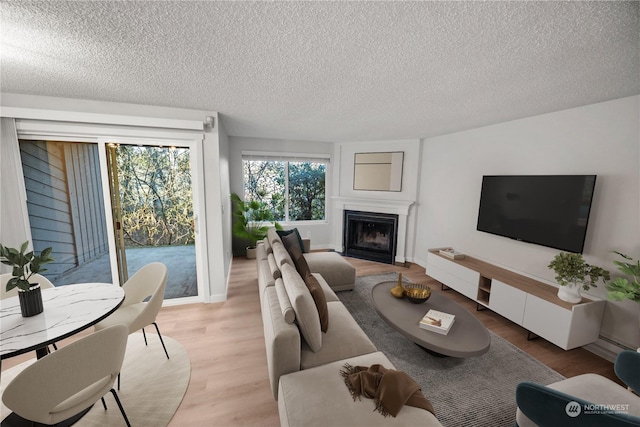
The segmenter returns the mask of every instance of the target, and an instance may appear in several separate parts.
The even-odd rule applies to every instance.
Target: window
[[[266,203],[274,214],[274,220],[283,222],[325,220],[325,205],[326,171],[329,160],[324,158],[276,157],[261,155],[243,155],[244,194],[245,200],[258,200]]]

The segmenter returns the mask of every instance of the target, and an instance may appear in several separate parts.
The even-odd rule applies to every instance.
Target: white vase
[[[567,285],[559,287],[557,295],[559,299],[571,303],[579,303],[582,299],[581,295],[580,290],[582,286],[581,284],[567,284]]]
[[[246,247],[246,258],[249,259],[256,259],[256,247]]]

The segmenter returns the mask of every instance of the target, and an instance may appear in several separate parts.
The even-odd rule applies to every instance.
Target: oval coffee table
[[[390,289],[395,286],[398,282],[381,282],[372,288],[372,295],[373,305],[380,317],[387,323],[407,338],[422,347],[433,352],[443,355],[461,358],[480,356],[488,351],[491,343],[491,338],[487,329],[474,315],[452,300],[436,292],[432,292],[431,297],[423,304],[414,304],[403,298],[395,298],[390,293]],[[418,324],[429,309],[433,309],[455,315],[455,320],[446,336],[438,333],[420,328]]]

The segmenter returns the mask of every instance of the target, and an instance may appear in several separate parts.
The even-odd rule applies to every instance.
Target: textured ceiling
[[[110,101],[220,111],[228,135],[327,141],[377,140],[427,137],[628,96],[640,93],[639,2],[198,2],[176,1],[139,2],[15,2],[1,1],[1,61],[0,90],[7,92]]]

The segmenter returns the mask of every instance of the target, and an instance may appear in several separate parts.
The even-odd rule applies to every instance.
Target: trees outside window
[[[194,243],[193,216],[190,159],[189,148],[165,148],[122,145],[117,148],[117,165],[123,226],[127,246],[189,245]]]
[[[256,200],[266,203],[273,212],[275,220],[287,222],[296,221],[325,220],[326,163],[322,161],[307,161],[261,160],[245,159],[243,161],[245,200]]]

